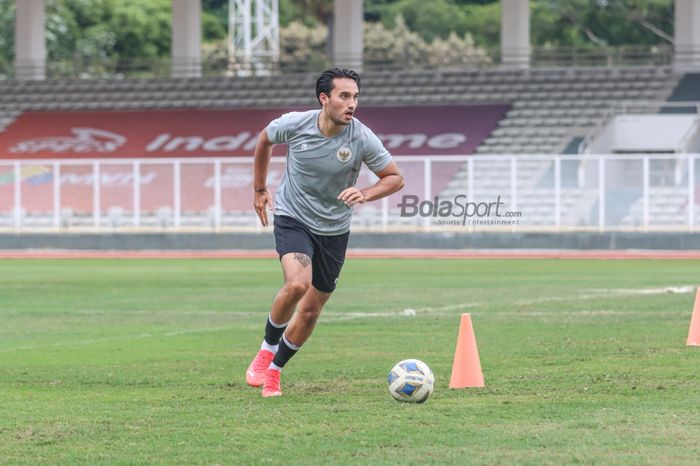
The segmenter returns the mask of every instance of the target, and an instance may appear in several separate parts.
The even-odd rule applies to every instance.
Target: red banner
[[[258,132],[273,119],[286,112],[301,109],[277,108],[270,109],[200,110],[196,109],[125,111],[77,111],[25,112],[0,135],[0,158],[9,159],[187,157],[252,156]],[[356,116],[377,134],[393,155],[439,155],[470,154],[493,130],[509,109],[510,105],[453,105],[447,106],[375,107],[360,107]],[[276,148],[274,155],[284,155],[286,149],[282,146]]]

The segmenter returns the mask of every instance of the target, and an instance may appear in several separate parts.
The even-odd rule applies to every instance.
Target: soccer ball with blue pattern
[[[396,364],[391,370],[388,376],[388,383],[389,391],[396,400],[406,402],[415,402],[420,403],[425,402],[433,391],[434,387],[434,376],[430,368],[422,361],[415,359],[407,359]]]

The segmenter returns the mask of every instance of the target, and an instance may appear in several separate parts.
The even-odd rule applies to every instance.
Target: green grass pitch
[[[700,348],[685,347],[695,290],[665,293],[663,288],[700,284],[700,265],[697,261],[509,260],[348,260],[336,291],[311,339],[285,369],[282,379],[283,398],[264,399],[244,382],[244,372],[261,341],[265,317],[283,278],[277,260],[5,260],[0,263],[0,464],[410,464],[696,464],[700,455]],[[400,404],[391,399],[386,386],[387,371],[398,361],[409,357],[422,359],[436,372],[436,390],[425,405]],[[471,312],[486,384],[485,389],[447,389],[461,312]],[[415,317],[400,315],[406,307],[417,310]]]

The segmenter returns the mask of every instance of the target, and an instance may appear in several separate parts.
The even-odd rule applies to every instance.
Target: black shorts
[[[275,215],[274,220],[274,232],[277,254],[281,257],[289,253],[302,253],[308,255],[312,260],[312,285],[320,291],[329,293],[334,291],[345,257],[349,236],[349,232],[339,235],[329,236],[317,235],[310,231],[308,227],[298,220],[291,217]]]

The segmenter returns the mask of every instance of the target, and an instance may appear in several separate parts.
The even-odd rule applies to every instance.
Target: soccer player
[[[268,224],[267,209],[274,210],[274,237],[284,276],[284,284],[275,297],[267,321],[261,348],[247,369],[246,380],[249,385],[262,388],[262,397],[281,396],[280,375],[282,369],[307,340],[313,331],[322,309],[334,290],[345,258],[353,206],[382,198],[400,190],[404,186],[403,178],[395,162],[374,133],[353,116],[357,109],[360,86],[360,76],[352,70],[334,68],[323,72],[316,82],[316,95],[322,109],[288,113],[272,121],[259,135],[254,156],[254,206],[263,226]],[[266,183],[273,144],[288,143],[286,169],[274,203]],[[362,162],[380,178],[374,185],[360,189],[355,187]]]

